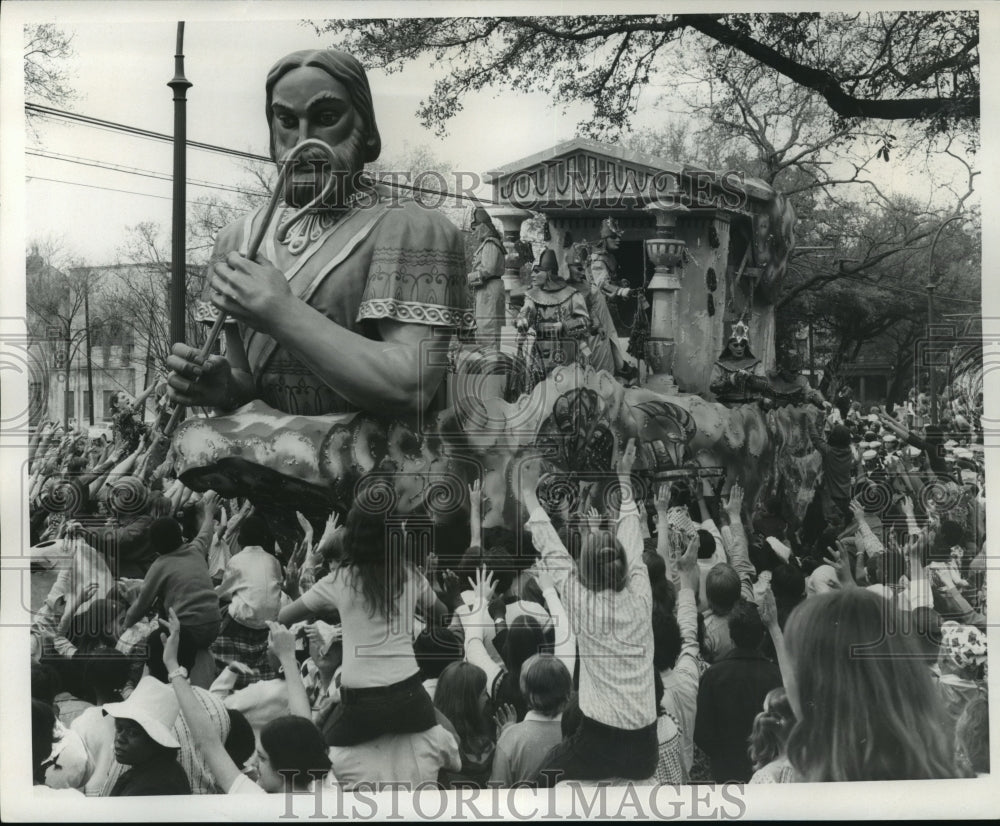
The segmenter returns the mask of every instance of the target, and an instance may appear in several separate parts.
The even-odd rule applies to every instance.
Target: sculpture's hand
[[[214,264],[211,282],[213,304],[257,331],[269,333],[276,316],[294,300],[285,275],[260,255],[255,262],[235,252],[230,252],[224,260]]]
[[[188,406],[193,405],[229,409],[237,403],[233,398],[233,380],[231,367],[227,359],[218,355],[211,355],[202,361],[199,355],[199,350],[182,343],[175,343],[165,363],[172,372],[168,376],[168,396],[172,402]]]

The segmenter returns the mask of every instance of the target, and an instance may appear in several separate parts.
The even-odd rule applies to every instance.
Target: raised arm
[[[674,561],[672,557],[670,543],[671,537],[668,516],[670,496],[670,484],[661,484],[658,488],[655,503],[657,518],[657,554],[665,561],[668,573],[667,578],[672,579],[671,571],[674,565]]]
[[[470,541],[470,547],[482,547],[481,491],[481,481],[478,479],[469,486],[470,502],[470,528],[471,532]]]
[[[728,550],[730,563],[739,575],[741,580],[741,588],[744,598],[753,601],[753,593],[752,580],[756,570],[749,557],[748,540],[741,516],[743,499],[743,488],[738,484],[734,484],[731,489],[729,498],[725,505],[725,510],[729,523],[727,532],[731,539]]]
[[[569,580],[576,572],[575,563],[552,525],[548,516],[537,499],[536,490],[541,471],[541,458],[529,458],[522,461],[519,469],[521,500],[531,515],[526,525],[532,536],[534,546],[541,556],[539,564],[551,574],[557,589],[561,595]]]
[[[207,560],[215,528],[214,518],[219,500],[218,495],[213,491],[207,491],[198,502],[198,507],[201,512],[201,521],[198,533],[192,542],[199,547]]]
[[[498,676],[502,670],[501,666],[490,656],[486,648],[485,635],[493,626],[487,607],[495,587],[491,574],[487,574],[483,567],[476,571],[476,579],[470,580],[476,600],[473,605],[461,607],[457,613],[464,632],[465,657],[468,662],[479,667],[485,672],[487,689],[491,696]]]
[[[277,658],[283,670],[288,697],[289,712],[293,715],[312,720],[312,709],[301,676],[295,654],[295,637],[289,629],[277,622],[267,622],[270,633],[270,648]]]
[[[621,506],[617,522],[617,538],[625,552],[629,573],[639,570],[646,576],[646,568],[642,559],[643,541],[638,509],[632,489],[631,472],[636,456],[636,439],[630,439],[623,452],[618,464],[618,474],[621,493]]]
[[[860,555],[874,556],[885,551],[883,543],[876,537],[865,519],[864,510],[856,500],[852,500],[850,506],[855,523],[855,542]]]
[[[170,609],[170,622],[160,621],[169,629],[169,636],[161,635],[164,642],[163,662],[183,716],[190,731],[193,742],[205,761],[219,788],[229,790],[242,772],[226,751],[223,741],[218,736],[212,723],[187,678],[179,671],[178,654],[181,629],[180,622],[174,610]]]
[[[764,592],[759,605],[760,616],[773,641],[783,685],[787,695],[793,703],[793,709],[798,719],[802,719],[802,708],[794,708],[795,702],[792,698],[797,698],[796,681],[793,667],[778,619],[777,604],[769,585]]]
[[[554,656],[564,664],[571,676],[574,672],[576,659],[576,638],[571,626],[568,615],[559,597],[552,577],[545,571],[540,571],[536,578],[552,620],[555,633]]]

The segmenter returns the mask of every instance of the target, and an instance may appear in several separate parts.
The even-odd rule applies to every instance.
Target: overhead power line
[[[34,175],[26,175],[27,181],[36,180],[64,184],[99,190],[109,191],[166,200],[172,200],[171,196],[160,195],[132,190],[123,189],[61,179]],[[198,203],[187,199],[186,203],[193,204]]]
[[[59,119],[157,141],[172,142],[174,136],[116,122],[33,103],[25,103],[26,112],[44,117]],[[413,186],[393,181],[387,181],[379,177],[378,173],[368,173],[382,184],[391,188],[441,197],[458,201],[467,201],[477,205],[483,205],[492,203],[489,198],[472,197],[444,190]],[[271,163],[269,157],[212,144],[196,141],[186,140],[188,147],[246,159]]]
[[[83,123],[95,127],[108,129],[150,139],[173,143],[173,136],[120,123],[32,103],[26,103],[24,108],[27,112],[53,118]],[[202,142],[187,140],[187,146],[251,160],[270,162],[269,157]]]
[[[171,181],[172,177],[170,174],[101,161],[95,159],[33,149],[27,149],[26,154],[80,165],[93,167],[160,180]],[[261,194],[232,186],[197,179],[187,178],[188,183],[196,186],[243,194],[252,195]]]

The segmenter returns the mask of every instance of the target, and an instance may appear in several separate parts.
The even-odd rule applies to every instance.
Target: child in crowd
[[[423,680],[413,650],[413,617],[419,607],[435,626],[442,623],[446,611],[423,576],[399,556],[390,555],[384,521],[374,507],[366,507],[364,489],[348,515],[343,542],[343,559],[307,592],[279,612],[279,621],[286,625],[338,611],[343,631],[344,659],[341,672],[340,701],[324,728],[324,736],[329,746],[352,746],[388,733],[419,733],[437,725],[433,704],[422,684]]]
[[[507,727],[498,737],[490,780],[506,787],[518,782],[530,780],[536,776],[548,752],[561,742],[561,717],[572,693],[572,677],[562,662],[552,656],[535,654],[523,664],[520,675],[521,693],[527,702],[528,710],[523,721]]]
[[[784,688],[775,688],[766,695],[763,710],[755,717],[749,740],[748,753],[754,769],[754,773],[749,782],[755,784],[795,782],[795,773],[786,755],[786,744],[795,719]]]
[[[203,688],[210,686],[215,677],[214,661],[208,650],[219,634],[221,619],[218,597],[208,571],[207,556],[214,528],[214,519],[217,496],[209,491],[200,501],[201,523],[199,532],[191,542],[184,545],[180,525],[172,518],[156,519],[150,527],[150,543],[158,555],[144,579],[137,600],[129,607],[124,624],[126,629],[134,625],[159,601],[162,613],[174,609],[182,622],[182,632],[199,652],[192,674],[192,682]]]
[[[216,589],[220,600],[229,602],[219,635],[210,648],[219,671],[235,660],[248,668],[241,671],[234,687],[238,689],[253,681],[271,679],[275,674],[267,657],[268,639],[268,623],[276,621],[281,604],[282,568],[275,555],[275,541],[266,521],[258,515],[252,514],[243,519],[239,527],[238,540],[241,550],[227,561],[222,583]]]

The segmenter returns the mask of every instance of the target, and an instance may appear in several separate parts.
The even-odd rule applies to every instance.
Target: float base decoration
[[[400,424],[387,424],[361,413],[314,416],[286,415],[256,400],[226,416],[187,420],[175,430],[171,449],[177,475],[186,486],[199,492],[212,489],[224,497],[245,496],[266,516],[278,535],[296,532],[295,510],[319,526],[334,509],[344,514],[353,499],[355,484],[363,475],[376,470],[387,473],[425,470],[427,462],[421,456],[419,442],[410,429]]]
[[[283,414],[256,401],[227,416],[186,421],[175,433],[172,449],[179,478],[194,491],[215,490],[224,496],[246,496],[270,519],[294,534],[294,510],[319,524],[332,509],[344,512],[351,504],[358,479],[367,474],[386,475],[386,516],[414,513],[423,503],[432,514],[453,514],[465,507],[465,484],[479,475],[483,480],[483,526],[514,529],[525,520],[512,493],[518,488],[513,460],[529,451],[545,455],[551,475],[548,503],[570,512],[581,483],[597,483],[597,506],[613,486],[618,453],[631,437],[638,438],[639,450],[634,470],[641,488],[682,476],[722,477],[721,493],[737,481],[745,488],[748,509],[762,497],[777,491],[789,507],[811,493],[820,462],[807,437],[808,416],[820,413],[811,407],[786,407],[766,413],[753,403],[732,408],[685,393],[662,394],[647,388],[625,388],[607,372],[572,365],[560,367],[515,402],[467,397],[437,415],[424,433],[362,414],[308,417]]]

